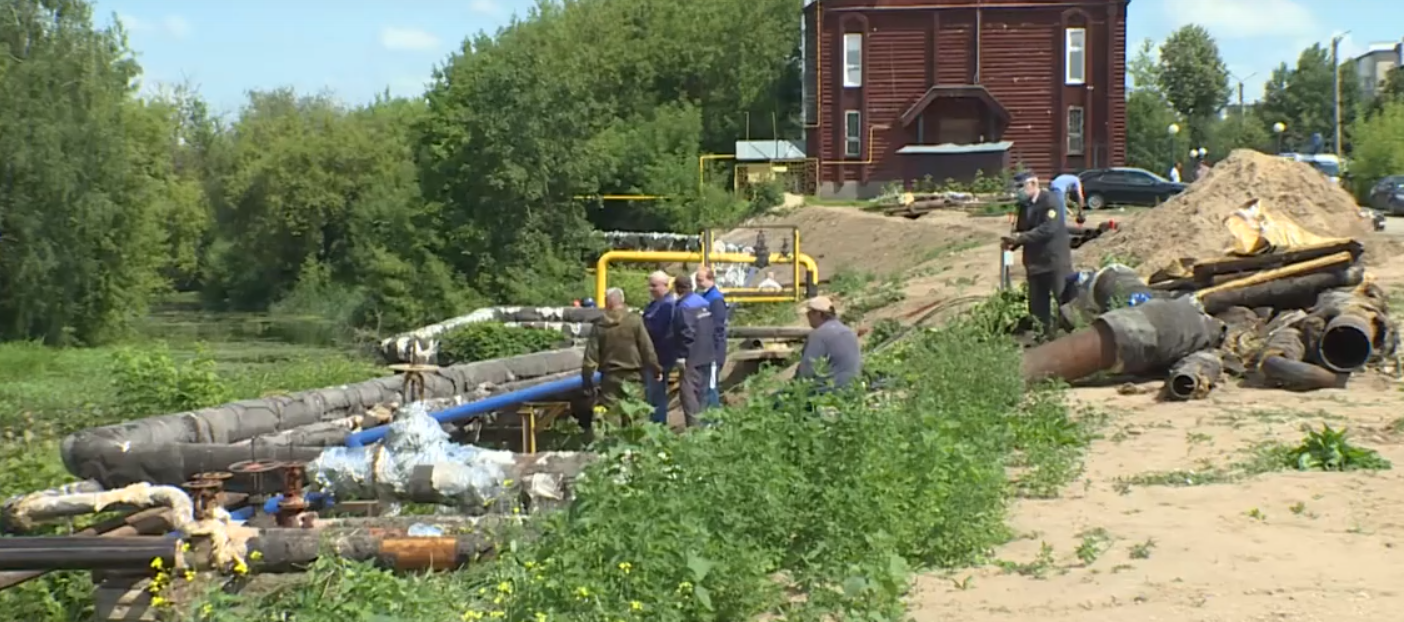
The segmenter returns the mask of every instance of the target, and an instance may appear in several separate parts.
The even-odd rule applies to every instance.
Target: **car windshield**
[[[1324,161],[1314,161],[1309,163],[1320,172],[1330,177],[1340,177],[1340,168],[1338,164],[1334,162]]]

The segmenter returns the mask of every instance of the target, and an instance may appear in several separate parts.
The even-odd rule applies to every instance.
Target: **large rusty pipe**
[[[323,529],[278,528],[264,530],[248,541],[248,551],[260,553],[252,566],[253,571],[268,573],[300,572],[321,556],[329,553],[350,561],[372,561],[384,568],[403,571],[452,570],[494,554],[496,537],[491,529],[475,533],[441,537],[413,537],[385,536],[368,533],[333,533]]]
[[[1318,347],[1318,357],[1324,367],[1334,372],[1349,373],[1363,368],[1373,355],[1373,344],[1375,337],[1375,327],[1370,318],[1354,313],[1341,313],[1328,322],[1321,336]]]
[[[1028,383],[1053,378],[1070,381],[1088,376],[1111,367],[1116,363],[1116,348],[1113,335],[1106,323],[1098,319],[1089,327],[1065,337],[1033,348],[1024,353],[1021,372]]]

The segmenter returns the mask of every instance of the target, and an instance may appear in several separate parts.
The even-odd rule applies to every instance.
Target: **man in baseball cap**
[[[1046,337],[1050,339],[1056,335],[1057,323],[1053,311],[1065,284],[1065,275],[1071,271],[1071,238],[1067,227],[1065,205],[1058,205],[1054,193],[1042,190],[1037,176],[1030,172],[1019,173],[1014,180],[1021,185],[1021,199],[1014,235],[1001,239],[1006,249],[1023,249],[1023,259],[1028,285],[1028,304],[1030,314],[1041,323]]]
[[[806,301],[804,307],[807,320],[812,330],[806,339],[796,376],[797,379],[811,379],[821,384],[821,391],[844,388],[850,384],[862,373],[862,356],[856,333],[839,321],[837,311],[831,299],[825,296],[819,296]],[[821,374],[815,367],[815,362],[821,359],[827,361],[827,371]]]

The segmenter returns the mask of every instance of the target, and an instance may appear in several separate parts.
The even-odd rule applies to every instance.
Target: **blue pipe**
[[[304,496],[307,503],[314,509],[324,509],[334,504],[334,500],[330,494],[326,492],[308,492]],[[281,493],[268,498],[262,508],[264,513],[269,514],[276,514],[279,508],[279,503],[285,498]]]
[[[469,419],[526,402],[555,396],[564,393],[581,389],[583,385],[582,379],[577,376],[536,385],[508,393],[496,395],[431,414],[430,416],[440,423],[450,423]],[[349,435],[346,440],[346,446],[354,448],[381,441],[388,431],[389,425],[382,425]],[[598,384],[601,375],[596,372],[593,382]]]

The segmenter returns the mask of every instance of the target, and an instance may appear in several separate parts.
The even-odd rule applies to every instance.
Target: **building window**
[[[844,72],[844,88],[857,88],[862,86],[863,70],[862,58],[863,38],[862,33],[847,33],[843,35],[844,47],[843,58]]]
[[[1085,151],[1085,115],[1084,108],[1076,106],[1068,107],[1067,116],[1067,154],[1072,155],[1082,155]]]
[[[860,111],[850,110],[845,112],[845,156],[851,158],[860,156],[862,147],[861,116]]]
[[[1069,85],[1082,85],[1086,83],[1087,50],[1086,45],[1086,28],[1067,28],[1065,32],[1065,83]]]

